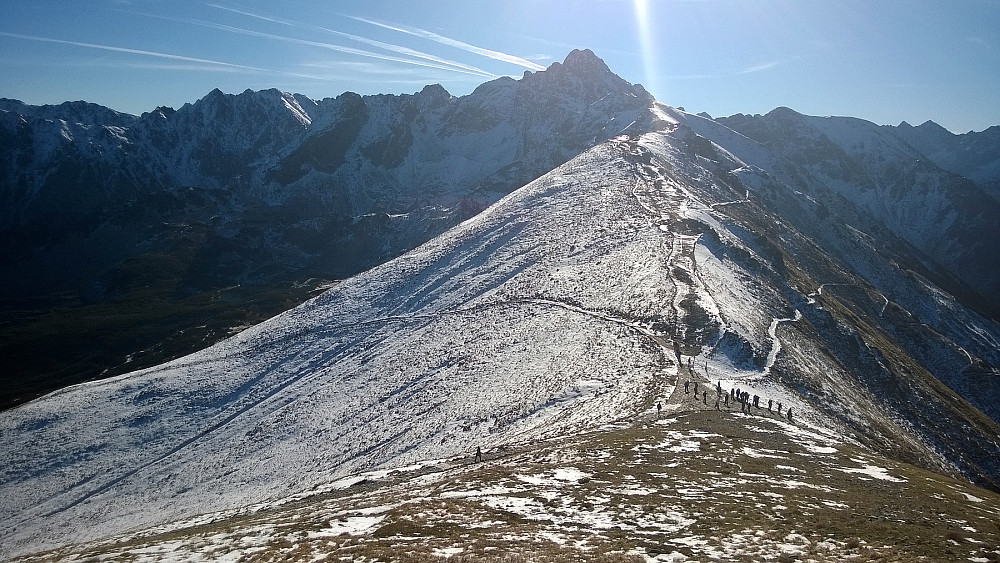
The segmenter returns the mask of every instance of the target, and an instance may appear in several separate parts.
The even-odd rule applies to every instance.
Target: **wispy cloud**
[[[190,20],[191,23],[223,31],[296,44],[316,47],[352,55],[380,60],[468,74],[491,78],[496,76],[485,71],[467,69],[448,64],[441,64],[431,61],[408,59],[331,43],[315,41],[257,31],[211,22],[196,20]]]
[[[251,12],[237,9],[217,4],[210,3],[206,6],[217,9],[264,21],[274,23],[291,26],[295,25],[288,21],[261,15]]]
[[[991,43],[982,37],[975,36],[965,37],[966,42],[973,44],[988,50],[991,50],[993,46]]]
[[[749,74],[769,70],[781,66],[786,63],[783,61],[772,61],[769,62],[745,68],[737,71],[736,74]]]
[[[805,60],[813,57],[816,55],[798,55],[775,60],[752,66],[736,71],[735,74],[748,74],[765,71],[780,67],[791,63]]]
[[[235,70],[262,73],[274,73],[304,78],[323,79],[322,77],[237,64],[213,60],[145,50],[74,41],[45,37],[4,32],[0,32],[0,36],[26,40],[74,46],[78,47],[159,58],[188,63],[196,63],[196,65],[186,65],[181,68],[188,70]]]
[[[479,75],[492,78],[498,76],[477,67],[440,58],[426,53],[402,46],[383,42],[346,33],[324,28],[319,28],[329,33],[371,46],[387,50],[401,54],[433,62],[440,64],[452,66]]]
[[[297,29],[315,31],[336,36],[391,52],[436,64],[454,67],[458,72],[465,71],[482,77],[495,78],[497,75],[477,67],[446,59],[424,52],[403,46],[384,42],[339,31],[320,26],[266,16],[255,13],[214,4],[209,4],[210,7],[256,19],[287,26]],[[406,60],[390,59],[396,62],[403,62]]]
[[[423,29],[409,26],[395,25],[357,16],[347,16],[357,21],[406,34],[426,39],[482,56],[520,66],[534,71],[545,70],[544,66],[517,56],[476,46]]]

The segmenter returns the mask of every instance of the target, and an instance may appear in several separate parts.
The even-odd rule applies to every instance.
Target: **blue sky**
[[[453,95],[464,95],[494,76],[515,75],[562,60],[572,48],[590,48],[624,79],[642,84],[662,102],[715,116],[765,112],[782,105],[810,115],[850,115],[883,124],[918,123],[931,119],[957,133],[1000,124],[1000,0],[917,1],[913,0],[509,0],[493,2],[433,0],[347,2],[306,0],[276,2],[251,0],[5,0],[0,3],[0,96],[38,104],[84,99],[137,115],[161,105],[177,107],[200,98],[214,88],[233,93],[273,87],[319,99],[351,90],[362,94],[413,93],[428,83],[440,83]]]

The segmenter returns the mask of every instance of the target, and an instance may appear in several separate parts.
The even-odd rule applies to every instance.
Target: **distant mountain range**
[[[318,102],[278,92],[216,92],[176,111],[163,108],[136,118],[80,102],[45,108],[4,100],[1,131],[5,312],[3,355],[14,392],[7,406],[42,391],[91,377],[105,379],[68,387],[0,412],[0,558],[81,543],[80,553],[96,553],[93,542],[198,525],[309,499],[323,503],[339,479],[469,454],[545,445],[549,470],[558,458],[581,459],[553,444],[586,433],[586,449],[641,451],[634,429],[653,424],[665,439],[683,426],[698,449],[716,438],[727,440],[725,458],[705,462],[732,479],[760,479],[760,455],[836,455],[836,467],[888,476],[880,464],[923,484],[924,470],[1000,492],[1000,224],[994,128],[957,137],[933,125],[886,127],[853,118],[811,118],[782,107],[767,114],[713,119],[656,102],[640,87],[615,76],[591,51],[575,51],[546,71],[498,79],[459,99],[432,85],[412,96],[343,96]],[[472,522],[531,519],[505,500]],[[372,532],[379,538],[412,536],[398,526]],[[801,462],[814,471],[833,466],[833,457]],[[762,402],[737,407],[737,389]],[[767,430],[751,430],[753,417],[768,417]],[[690,512],[680,531],[705,514]],[[271,316],[228,337],[228,330]]]

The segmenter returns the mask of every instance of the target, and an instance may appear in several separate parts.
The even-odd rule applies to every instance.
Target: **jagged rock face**
[[[135,118],[83,103],[35,108],[7,99],[1,106],[0,143],[5,159],[0,164],[0,200],[5,203],[0,221],[6,255],[20,264],[4,281],[23,296],[41,290],[85,290],[102,285],[101,276],[131,255],[129,249],[170,252],[162,241],[173,238],[172,231],[155,225],[192,223],[209,232],[202,255],[219,255],[226,269],[202,263],[201,285],[220,286],[285,277],[345,277],[415,246],[583,150],[641,120],[653,100],[645,91],[618,78],[590,51],[575,51],[562,63],[518,81],[505,77],[483,85],[469,96],[454,98],[438,85],[412,95],[362,97],[351,93],[318,101],[273,90],[227,95],[217,90],[175,111],[164,107]],[[67,247],[66,238],[74,238],[93,250],[82,256]],[[57,254],[68,274],[52,277],[49,266]],[[122,244],[108,245],[108,228]],[[372,213],[385,215],[380,221],[366,219]]]
[[[876,221],[925,254],[933,264],[943,266],[980,294],[994,311],[1000,310],[1000,244],[991,234],[1000,231],[1000,203],[974,182],[940,167],[890,129],[854,118],[823,118],[804,116],[786,108],[779,108],[763,116],[736,115],[716,121],[757,142],[770,152],[773,160],[759,164],[771,174],[821,201],[827,201],[833,193],[873,216]],[[951,291],[964,292],[960,287],[950,287]]]
[[[993,126],[981,132],[970,132],[963,134],[954,134],[932,121],[928,121],[918,126],[914,127],[905,122],[896,127],[886,126],[886,129],[918,150],[941,168],[963,176],[986,187],[994,197],[1000,198],[1000,161],[997,157],[1000,152],[1000,126]]]

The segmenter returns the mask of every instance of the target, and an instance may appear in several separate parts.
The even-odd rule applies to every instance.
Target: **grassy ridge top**
[[[221,515],[168,530],[154,530],[96,545],[79,546],[25,558],[30,561],[81,558],[216,560],[223,556],[246,561],[304,560],[403,561],[651,561],[932,561],[953,560],[994,561],[1000,559],[1000,495],[878,455],[839,439],[791,424],[772,415],[751,416],[724,411],[703,410],[676,412],[658,420],[654,414],[594,432],[490,450],[481,464],[467,458],[435,461],[422,466],[357,476],[282,504],[236,515]]]

